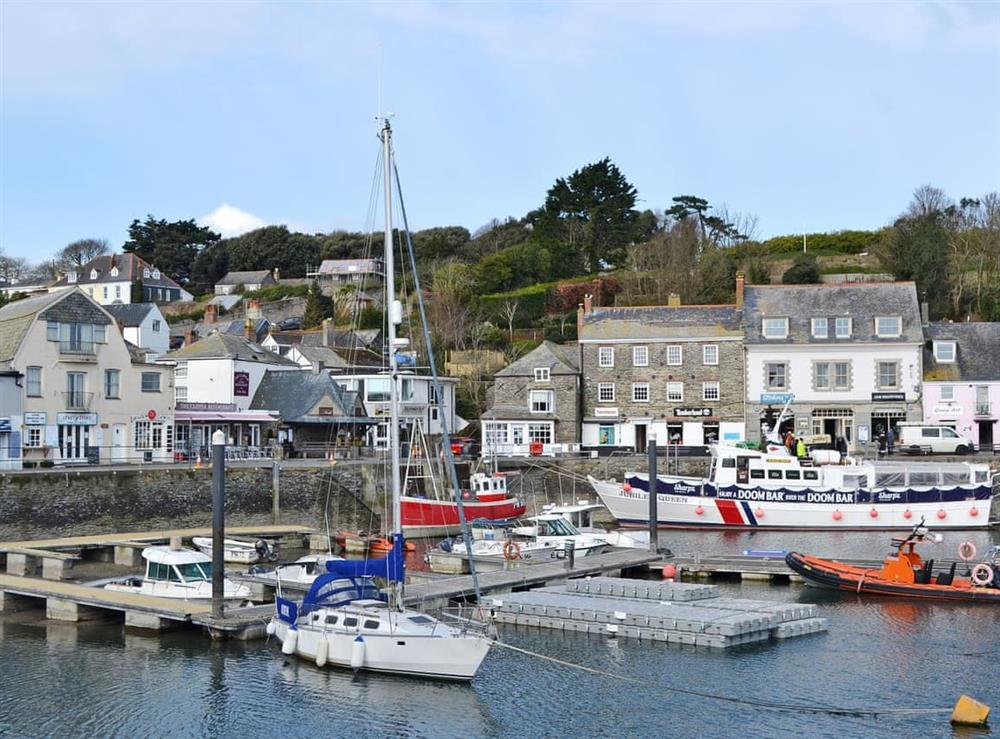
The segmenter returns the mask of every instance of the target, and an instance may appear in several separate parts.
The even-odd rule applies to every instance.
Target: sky
[[[494,218],[519,217],[540,205],[555,180],[608,155],[639,191],[639,208],[666,209],[675,195],[692,194],[758,219],[758,236],[881,227],[903,212],[914,188],[929,182],[957,198],[1000,189],[1000,3],[732,2],[363,3],[309,2],[0,2],[0,251],[39,262],[76,238],[104,238],[118,248],[134,218],[196,219],[228,237],[270,223],[308,232],[364,229],[378,148],[376,116],[393,112],[394,141],[411,228],[458,224],[474,230]]]

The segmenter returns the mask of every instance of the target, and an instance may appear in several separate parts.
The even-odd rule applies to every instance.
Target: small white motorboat
[[[236,564],[254,564],[264,561],[276,561],[278,556],[275,545],[262,539],[251,542],[233,539],[224,539],[224,561]],[[193,537],[192,542],[199,551],[211,557],[213,548],[213,541],[211,537]]]
[[[273,570],[264,572],[254,570],[250,571],[259,579],[269,580],[287,586],[310,586],[319,575],[326,572],[326,562],[336,560],[344,560],[344,558],[336,555],[328,554],[310,554],[299,558],[293,562],[277,566]]]
[[[608,545],[618,548],[647,548],[649,543],[648,532],[633,532],[627,533],[621,530],[609,531],[593,525],[592,515],[593,511],[603,508],[601,504],[593,503],[585,499],[579,499],[576,504],[563,505],[547,504],[543,506],[543,513],[560,515],[567,520],[582,533],[591,535],[604,540]]]
[[[200,602],[210,602],[212,598],[212,562],[210,557],[200,552],[185,548],[174,548],[164,545],[146,547],[141,553],[146,562],[145,576],[127,578],[103,585],[105,590]],[[224,596],[225,601],[243,601],[250,598],[251,590],[249,586],[224,579]]]

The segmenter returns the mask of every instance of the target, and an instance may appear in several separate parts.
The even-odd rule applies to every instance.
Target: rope
[[[666,691],[680,694],[770,710],[857,717],[876,717],[882,715],[895,715],[912,714],[916,715],[935,714],[950,714],[953,708],[846,708],[834,706],[778,703],[778,702],[741,698],[662,684],[658,686]],[[601,676],[648,687],[649,681],[570,662],[554,657],[535,652],[495,640],[493,645],[563,666]]]

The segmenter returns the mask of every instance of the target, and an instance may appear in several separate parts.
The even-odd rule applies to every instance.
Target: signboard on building
[[[248,397],[250,393],[250,372],[238,371],[234,373],[234,396],[241,397]]]
[[[866,443],[870,440],[869,437],[869,426],[862,424],[857,426],[856,431],[856,435],[858,443]]]
[[[593,416],[598,417],[617,417],[619,414],[619,407],[595,407]]]
[[[952,404],[939,404],[932,407],[932,414],[937,415],[952,416],[956,417],[961,415],[963,411],[963,406]]]
[[[94,413],[57,412],[56,417],[56,421],[57,425],[85,426],[90,426],[97,425],[98,421],[98,414]]]
[[[29,426],[43,426],[47,424],[47,412],[25,412],[23,415],[24,425]]]
[[[184,401],[178,401],[175,406],[175,410],[180,411],[197,411],[220,412],[233,412],[237,410],[236,405],[231,403],[192,402]]]
[[[784,404],[793,400],[795,396],[791,393],[761,393],[760,398],[760,402],[763,404]]]
[[[712,409],[708,407],[678,407],[673,409],[673,415],[676,417],[707,417],[712,416]]]
[[[901,402],[905,401],[905,392],[871,392],[871,400],[874,402]]]

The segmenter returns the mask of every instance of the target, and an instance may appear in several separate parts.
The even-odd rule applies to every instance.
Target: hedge
[[[882,237],[885,230],[872,231],[845,230],[829,233],[819,233],[807,234],[806,239],[808,251],[856,254],[871,250]],[[740,256],[755,254],[782,254],[802,251],[802,234],[773,237],[762,242],[754,242],[736,247]]]

